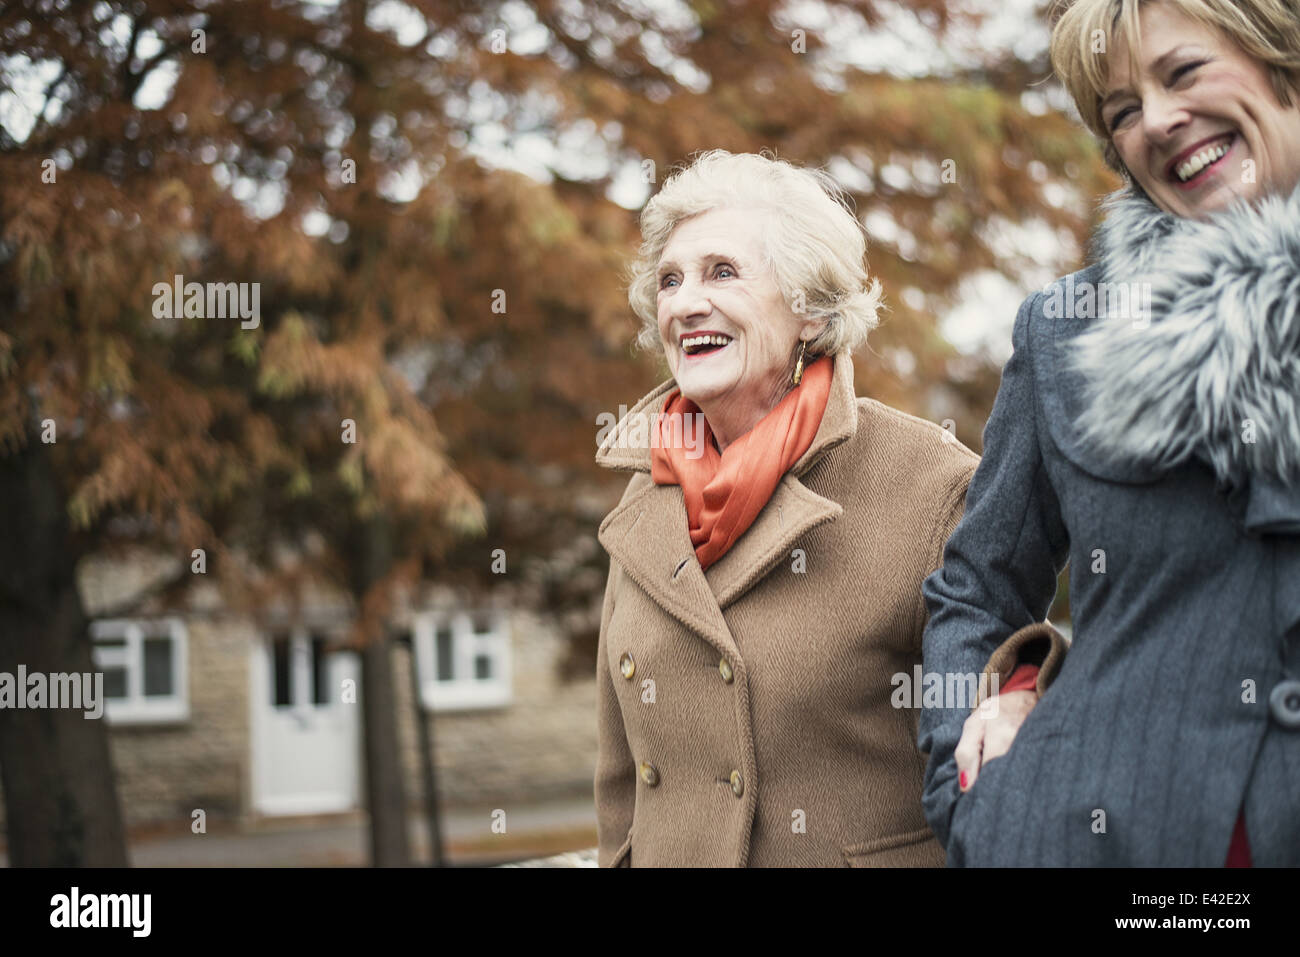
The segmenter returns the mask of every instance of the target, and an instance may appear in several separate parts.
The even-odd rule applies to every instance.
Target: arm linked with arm
[[[1013,330],[1013,355],[1005,366],[995,404],[984,433],[984,454],[967,490],[964,516],[944,548],[942,566],[925,580],[922,590],[930,617],[923,636],[924,671],[928,674],[980,674],[1005,647],[1013,662],[1026,638],[1047,636],[1030,630],[1042,622],[1055,594],[1057,573],[1064,565],[1069,547],[1059,505],[1049,482],[1039,448],[1034,373],[1028,347],[1028,326],[1038,295],[1022,304]],[[922,708],[918,747],[929,754],[922,800],[926,817],[942,844],[949,848],[952,816],[960,795],[954,752],[970,708]],[[1042,680],[1050,680],[1050,670],[1044,666]],[[1053,643],[1053,656],[1059,661],[1059,652]]]

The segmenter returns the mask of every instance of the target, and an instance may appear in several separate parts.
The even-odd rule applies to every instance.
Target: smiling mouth
[[[1198,148],[1190,155],[1171,163],[1166,173],[1172,182],[1180,186],[1192,185],[1198,182],[1213,169],[1217,167],[1235,144],[1237,137],[1235,133],[1230,133]]]
[[[711,354],[719,351],[733,341],[731,337],[721,334],[701,334],[703,335],[688,336],[681,338],[681,346],[684,353],[689,357]]]

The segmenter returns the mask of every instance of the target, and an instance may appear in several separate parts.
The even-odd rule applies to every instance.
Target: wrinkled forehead
[[[671,232],[660,255],[660,265],[679,264],[712,256],[728,256],[750,261],[759,261],[763,255],[763,239],[768,223],[768,213],[755,207],[716,207],[681,220]]]

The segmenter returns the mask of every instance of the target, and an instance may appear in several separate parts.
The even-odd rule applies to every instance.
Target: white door
[[[326,651],[324,637],[301,628],[254,643],[251,672],[253,779],[253,804],[259,814],[305,814],[344,811],[359,806],[359,662],[355,652]],[[343,701],[345,688],[351,688],[347,702]]]

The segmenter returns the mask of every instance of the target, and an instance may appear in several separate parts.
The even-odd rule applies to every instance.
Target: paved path
[[[297,819],[264,818],[248,826],[222,824],[210,827],[208,834],[190,834],[188,822],[179,822],[173,834],[160,829],[131,836],[129,856],[135,866],[168,867],[219,867],[368,866],[369,859],[366,817],[360,812],[343,815]],[[478,866],[533,860],[594,847],[596,840],[594,807],[590,796],[507,808],[504,819],[490,806],[444,809],[442,826],[444,847],[452,866]],[[412,851],[417,865],[428,865],[429,855],[426,823],[417,810],[410,813]],[[564,856],[543,866],[586,866],[584,856]],[[0,851],[0,867],[8,864],[6,855]]]

